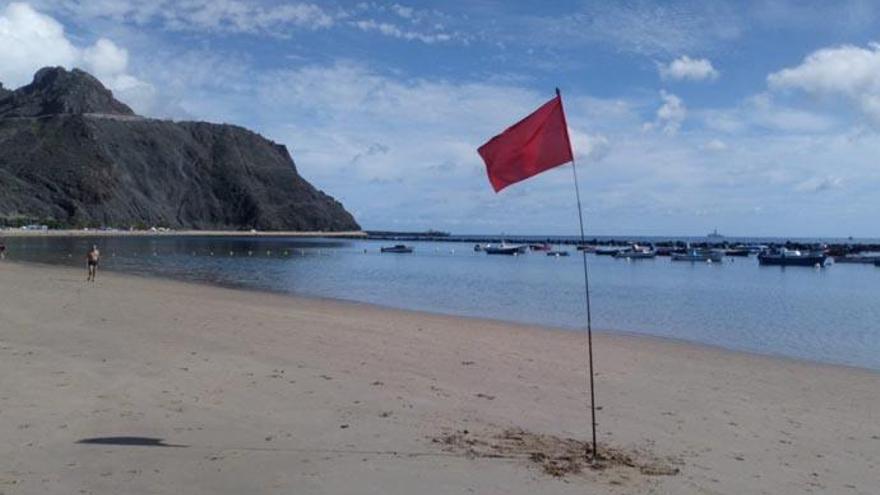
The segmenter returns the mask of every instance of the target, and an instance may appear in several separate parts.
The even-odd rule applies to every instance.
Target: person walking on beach
[[[94,282],[97,270],[98,263],[100,256],[100,252],[98,249],[97,245],[93,245],[91,249],[87,254],[86,257],[88,272],[87,281]]]

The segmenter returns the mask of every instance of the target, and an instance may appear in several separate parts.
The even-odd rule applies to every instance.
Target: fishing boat
[[[668,246],[659,247],[655,248],[655,252],[657,256],[670,256],[675,253],[684,252],[680,248]]]
[[[603,255],[612,256],[623,249],[623,248],[613,246],[611,247],[597,247],[595,251],[595,255]]]
[[[870,254],[854,254],[856,255],[834,256],[833,258],[835,263],[854,263],[875,264],[880,262],[880,255]]]
[[[486,254],[491,255],[515,255],[524,254],[527,252],[528,246],[524,245],[510,245],[503,242],[497,246],[488,245],[483,249]]]
[[[743,246],[734,246],[736,247],[729,248],[724,250],[724,254],[727,256],[736,257],[748,257],[751,253],[747,247]]]
[[[635,244],[628,249],[627,249],[616,252],[612,257],[627,259],[648,259],[655,258],[657,254],[655,250],[649,247],[643,247]]]
[[[721,262],[723,258],[723,251],[712,249],[688,249],[685,253],[673,253],[671,256],[671,261],[707,262]]]
[[[413,253],[413,247],[402,244],[396,244],[398,245],[382,247],[380,249],[381,253]]]
[[[767,250],[758,255],[759,264],[764,265],[791,266],[823,266],[828,256],[823,251],[814,251],[806,252],[798,250],[792,250],[784,249]]]

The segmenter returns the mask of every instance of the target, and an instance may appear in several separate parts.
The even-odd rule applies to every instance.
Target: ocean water
[[[388,242],[325,239],[169,237],[144,238],[129,237],[100,239],[27,237],[6,239],[10,259],[84,267],[84,255],[90,244],[96,241],[103,253],[102,269],[254,289],[365,302],[392,307],[537,324],[582,331],[585,319],[581,256],[572,249],[571,256],[557,258],[535,253],[512,257],[475,253],[470,244],[414,242],[414,254],[379,254],[379,247]],[[880,370],[880,269],[871,265],[839,264],[823,268],[760,267],[755,258],[727,258],[722,264],[674,262],[667,258],[627,261],[589,254],[594,329],[669,337],[727,348]]]

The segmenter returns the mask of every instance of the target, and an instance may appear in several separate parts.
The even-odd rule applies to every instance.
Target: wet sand
[[[589,438],[583,334],[497,322],[386,309],[360,304],[284,296],[104,273],[95,284],[85,284],[85,271],[0,261],[0,494],[141,493],[159,494],[322,493],[332,494],[535,493],[877,494],[880,487],[880,373],[746,354],[666,340],[607,334],[595,336],[600,447],[606,458],[603,469],[592,469],[575,456]]]

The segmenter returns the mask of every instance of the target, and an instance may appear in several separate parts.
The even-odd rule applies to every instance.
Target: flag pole
[[[591,317],[591,308],[589,274],[587,258],[587,252],[584,248],[586,243],[582,207],[576,168],[576,160],[572,152],[572,169],[577,205],[580,234],[580,242],[582,257],[585,293],[588,361],[591,420],[592,443],[591,462],[596,463],[598,447],[597,443],[595,395],[594,382],[594,366],[593,359]],[[556,93],[561,103],[561,91],[556,87]],[[567,122],[565,128],[566,135],[568,134]]]

